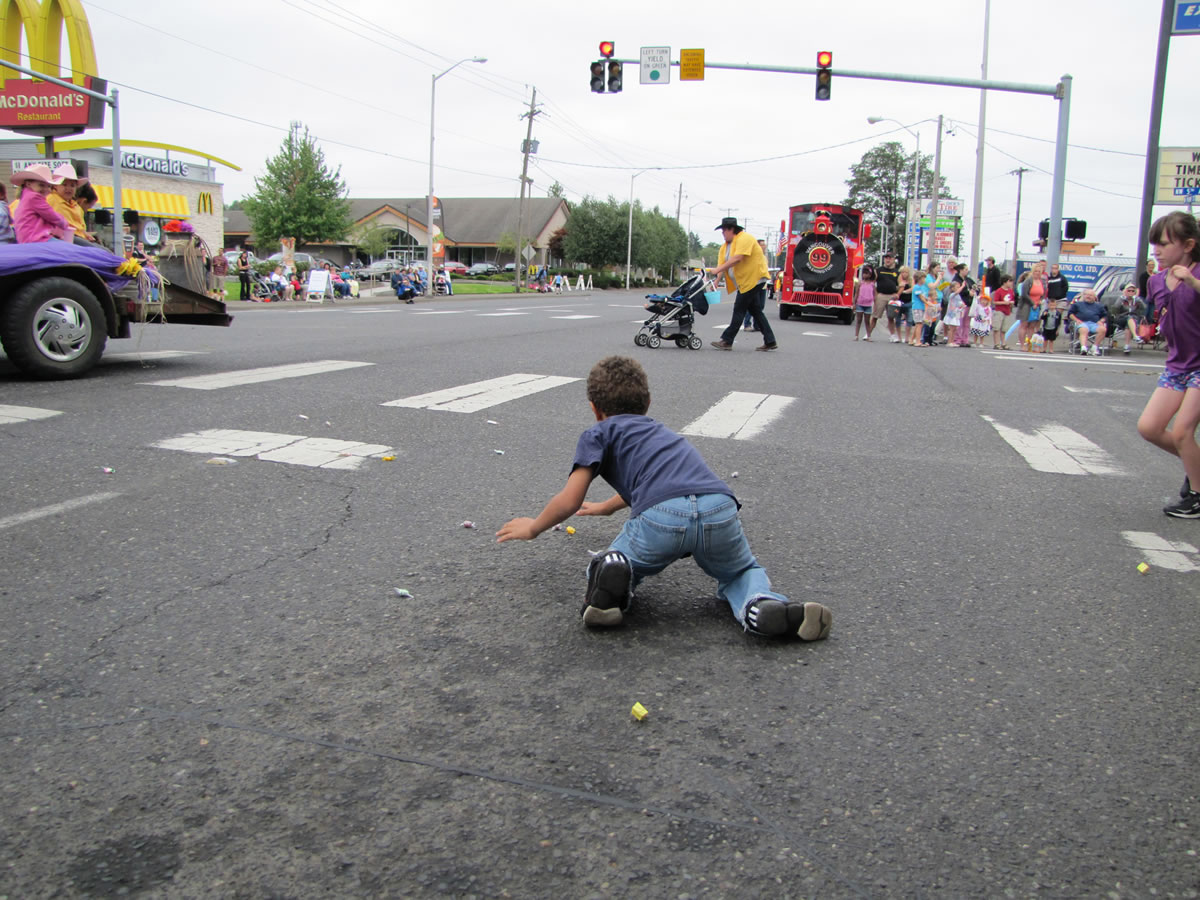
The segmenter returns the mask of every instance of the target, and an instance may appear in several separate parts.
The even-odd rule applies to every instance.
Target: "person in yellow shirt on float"
[[[769,274],[765,255],[757,240],[742,228],[734,217],[725,217],[716,230],[722,231],[725,241],[718,254],[718,264],[712,271],[713,278],[719,285],[722,278],[726,281],[728,292],[736,292],[732,321],[722,334],[720,339],[712,342],[712,346],[721,350],[730,350],[745,318],[749,314],[757,330],[762,334],[764,343],[755,349],[767,351],[778,349],[775,337],[764,312],[764,297]]]
[[[83,208],[77,203],[75,196],[78,186],[88,180],[79,177],[71,163],[60,165],[55,171],[56,176],[62,177],[62,181],[55,185],[46,199],[50,206],[64,218],[74,231],[74,243],[87,246],[95,242],[95,237],[87,233]]]

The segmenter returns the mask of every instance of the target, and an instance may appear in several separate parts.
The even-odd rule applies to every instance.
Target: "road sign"
[[[679,76],[680,80],[704,80],[705,54],[704,49],[681,49],[680,54]]]
[[[1173,23],[1172,34],[1176,35],[1187,34],[1200,34],[1200,2],[1187,2],[1187,0],[1176,0],[1175,12]]]
[[[523,250],[522,253],[523,258],[528,262],[536,255],[536,251],[532,247],[527,245]]]
[[[642,47],[640,51],[640,84],[665,84],[670,82],[670,47]]]
[[[1163,147],[1159,148],[1158,171],[1154,201],[1155,205],[1187,205],[1190,197],[1200,196],[1200,147]]]

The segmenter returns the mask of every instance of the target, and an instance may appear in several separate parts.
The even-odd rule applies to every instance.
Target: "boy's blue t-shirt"
[[[686,439],[647,416],[622,414],[598,422],[582,434],[578,441],[572,471],[577,467],[593,468],[598,475],[608,482],[629,506],[633,517],[664,501],[693,494],[724,494],[736,500],[735,496],[726,484],[712,472],[699,453]]]

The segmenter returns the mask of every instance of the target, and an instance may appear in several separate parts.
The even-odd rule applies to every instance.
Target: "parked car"
[[[468,267],[460,262],[454,261],[445,261],[442,267],[453,275],[465,275],[468,271]]]
[[[468,276],[485,276],[499,273],[500,269],[493,263],[483,262],[473,264],[464,274]]]
[[[298,265],[304,265],[310,268],[322,268],[326,263],[340,271],[343,267],[325,258],[316,257],[304,252],[294,252],[293,255],[294,262]],[[278,264],[282,264],[285,255],[280,251],[268,257],[269,260]]]
[[[356,276],[358,280],[385,280],[390,278],[392,272],[401,267],[400,263],[396,260],[385,259],[374,262],[367,266],[361,268],[357,271]]]
[[[228,270],[230,274],[237,275],[237,260],[241,251],[225,251],[223,255],[226,257],[228,264]],[[247,255],[252,266],[261,261],[250,251]]]
[[[515,272],[515,263],[508,263],[503,266],[503,271],[507,273],[511,273]]]

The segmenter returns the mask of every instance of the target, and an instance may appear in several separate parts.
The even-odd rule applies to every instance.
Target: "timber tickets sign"
[[[87,18],[78,0],[0,0],[0,35],[5,37],[0,53],[1,59],[100,93],[106,93],[107,83],[96,76],[95,51]],[[91,97],[45,81],[18,77],[15,71],[0,66],[0,128],[40,136],[56,136],[80,133],[89,128],[103,127],[106,104]],[[64,31],[71,58],[65,72],[60,62]],[[29,51],[29,60],[22,61],[19,51],[19,37],[23,29]]]

